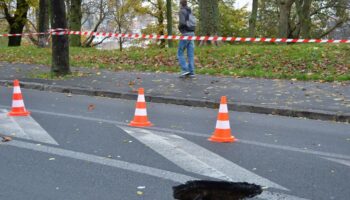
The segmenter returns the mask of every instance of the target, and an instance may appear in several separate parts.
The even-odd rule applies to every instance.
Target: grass
[[[335,81],[350,81],[350,44],[296,44],[292,45],[258,44],[238,44],[230,45],[226,44],[218,47],[213,46],[197,47],[195,51],[196,57],[196,71],[198,74],[221,75],[239,77],[251,77],[277,79],[290,79],[305,80],[326,81],[330,82]],[[113,71],[124,70],[158,72],[179,72],[179,68],[176,56],[177,49],[161,49],[157,48],[143,49],[139,48],[129,49],[122,52],[117,50],[111,51],[103,51],[90,48],[70,48],[70,60],[71,66],[99,68],[108,69]],[[40,49],[33,46],[26,46],[9,48],[2,45],[0,47],[0,61],[15,63],[23,63],[49,65],[51,64],[51,49]]]

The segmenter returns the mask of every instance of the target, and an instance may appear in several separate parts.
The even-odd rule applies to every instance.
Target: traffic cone
[[[22,95],[20,87],[19,82],[18,80],[14,80],[13,97],[12,105],[12,109],[11,112],[8,113],[8,116],[26,116],[30,115],[30,112],[25,109],[25,105],[24,104]]]
[[[129,126],[138,127],[148,127],[154,125],[149,121],[148,120],[146,106],[145,98],[144,94],[144,90],[143,88],[139,88],[138,93],[138,98],[137,100],[135,114],[134,119],[129,125]]]
[[[236,138],[231,135],[231,131],[230,126],[228,109],[227,104],[227,100],[226,96],[222,96],[219,110],[218,118],[217,120],[215,132],[213,134],[208,140],[214,142],[232,142],[236,141]]]

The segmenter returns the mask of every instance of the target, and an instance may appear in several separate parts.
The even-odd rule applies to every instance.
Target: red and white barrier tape
[[[178,36],[158,35],[132,34],[109,33],[105,32],[87,32],[73,31],[69,31],[65,29],[55,29],[45,33],[35,33],[13,34],[0,34],[0,37],[26,36],[35,35],[41,35],[45,34],[56,35],[79,35],[88,36],[92,35],[98,37],[98,36],[105,37],[125,38],[134,39],[155,39],[160,40],[158,39],[175,40],[183,40],[204,41],[216,41],[239,42],[258,42],[281,43],[350,43],[350,39],[335,40],[333,39],[301,39],[279,38],[255,38],[233,37],[206,36]]]

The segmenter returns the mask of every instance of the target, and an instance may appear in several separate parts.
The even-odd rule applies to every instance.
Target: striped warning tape
[[[302,39],[280,38],[256,38],[234,37],[207,36],[188,36],[166,35],[155,35],[149,34],[151,35],[141,34],[123,34],[119,33],[97,32],[91,32],[71,31],[64,29],[55,29],[45,33],[35,33],[13,34],[0,34],[0,37],[28,36],[33,35],[41,35],[45,34],[56,35],[79,35],[88,36],[92,35],[93,36],[122,38],[137,39],[152,39],[181,40],[206,41],[216,41],[239,42],[256,42],[277,43],[350,43],[350,39],[343,39],[339,40],[329,39]]]

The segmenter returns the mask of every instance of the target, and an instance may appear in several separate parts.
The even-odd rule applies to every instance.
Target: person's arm
[[[181,9],[179,13],[179,29],[182,30],[180,29],[185,29],[187,27],[186,22],[186,17],[187,13],[186,9]]]

